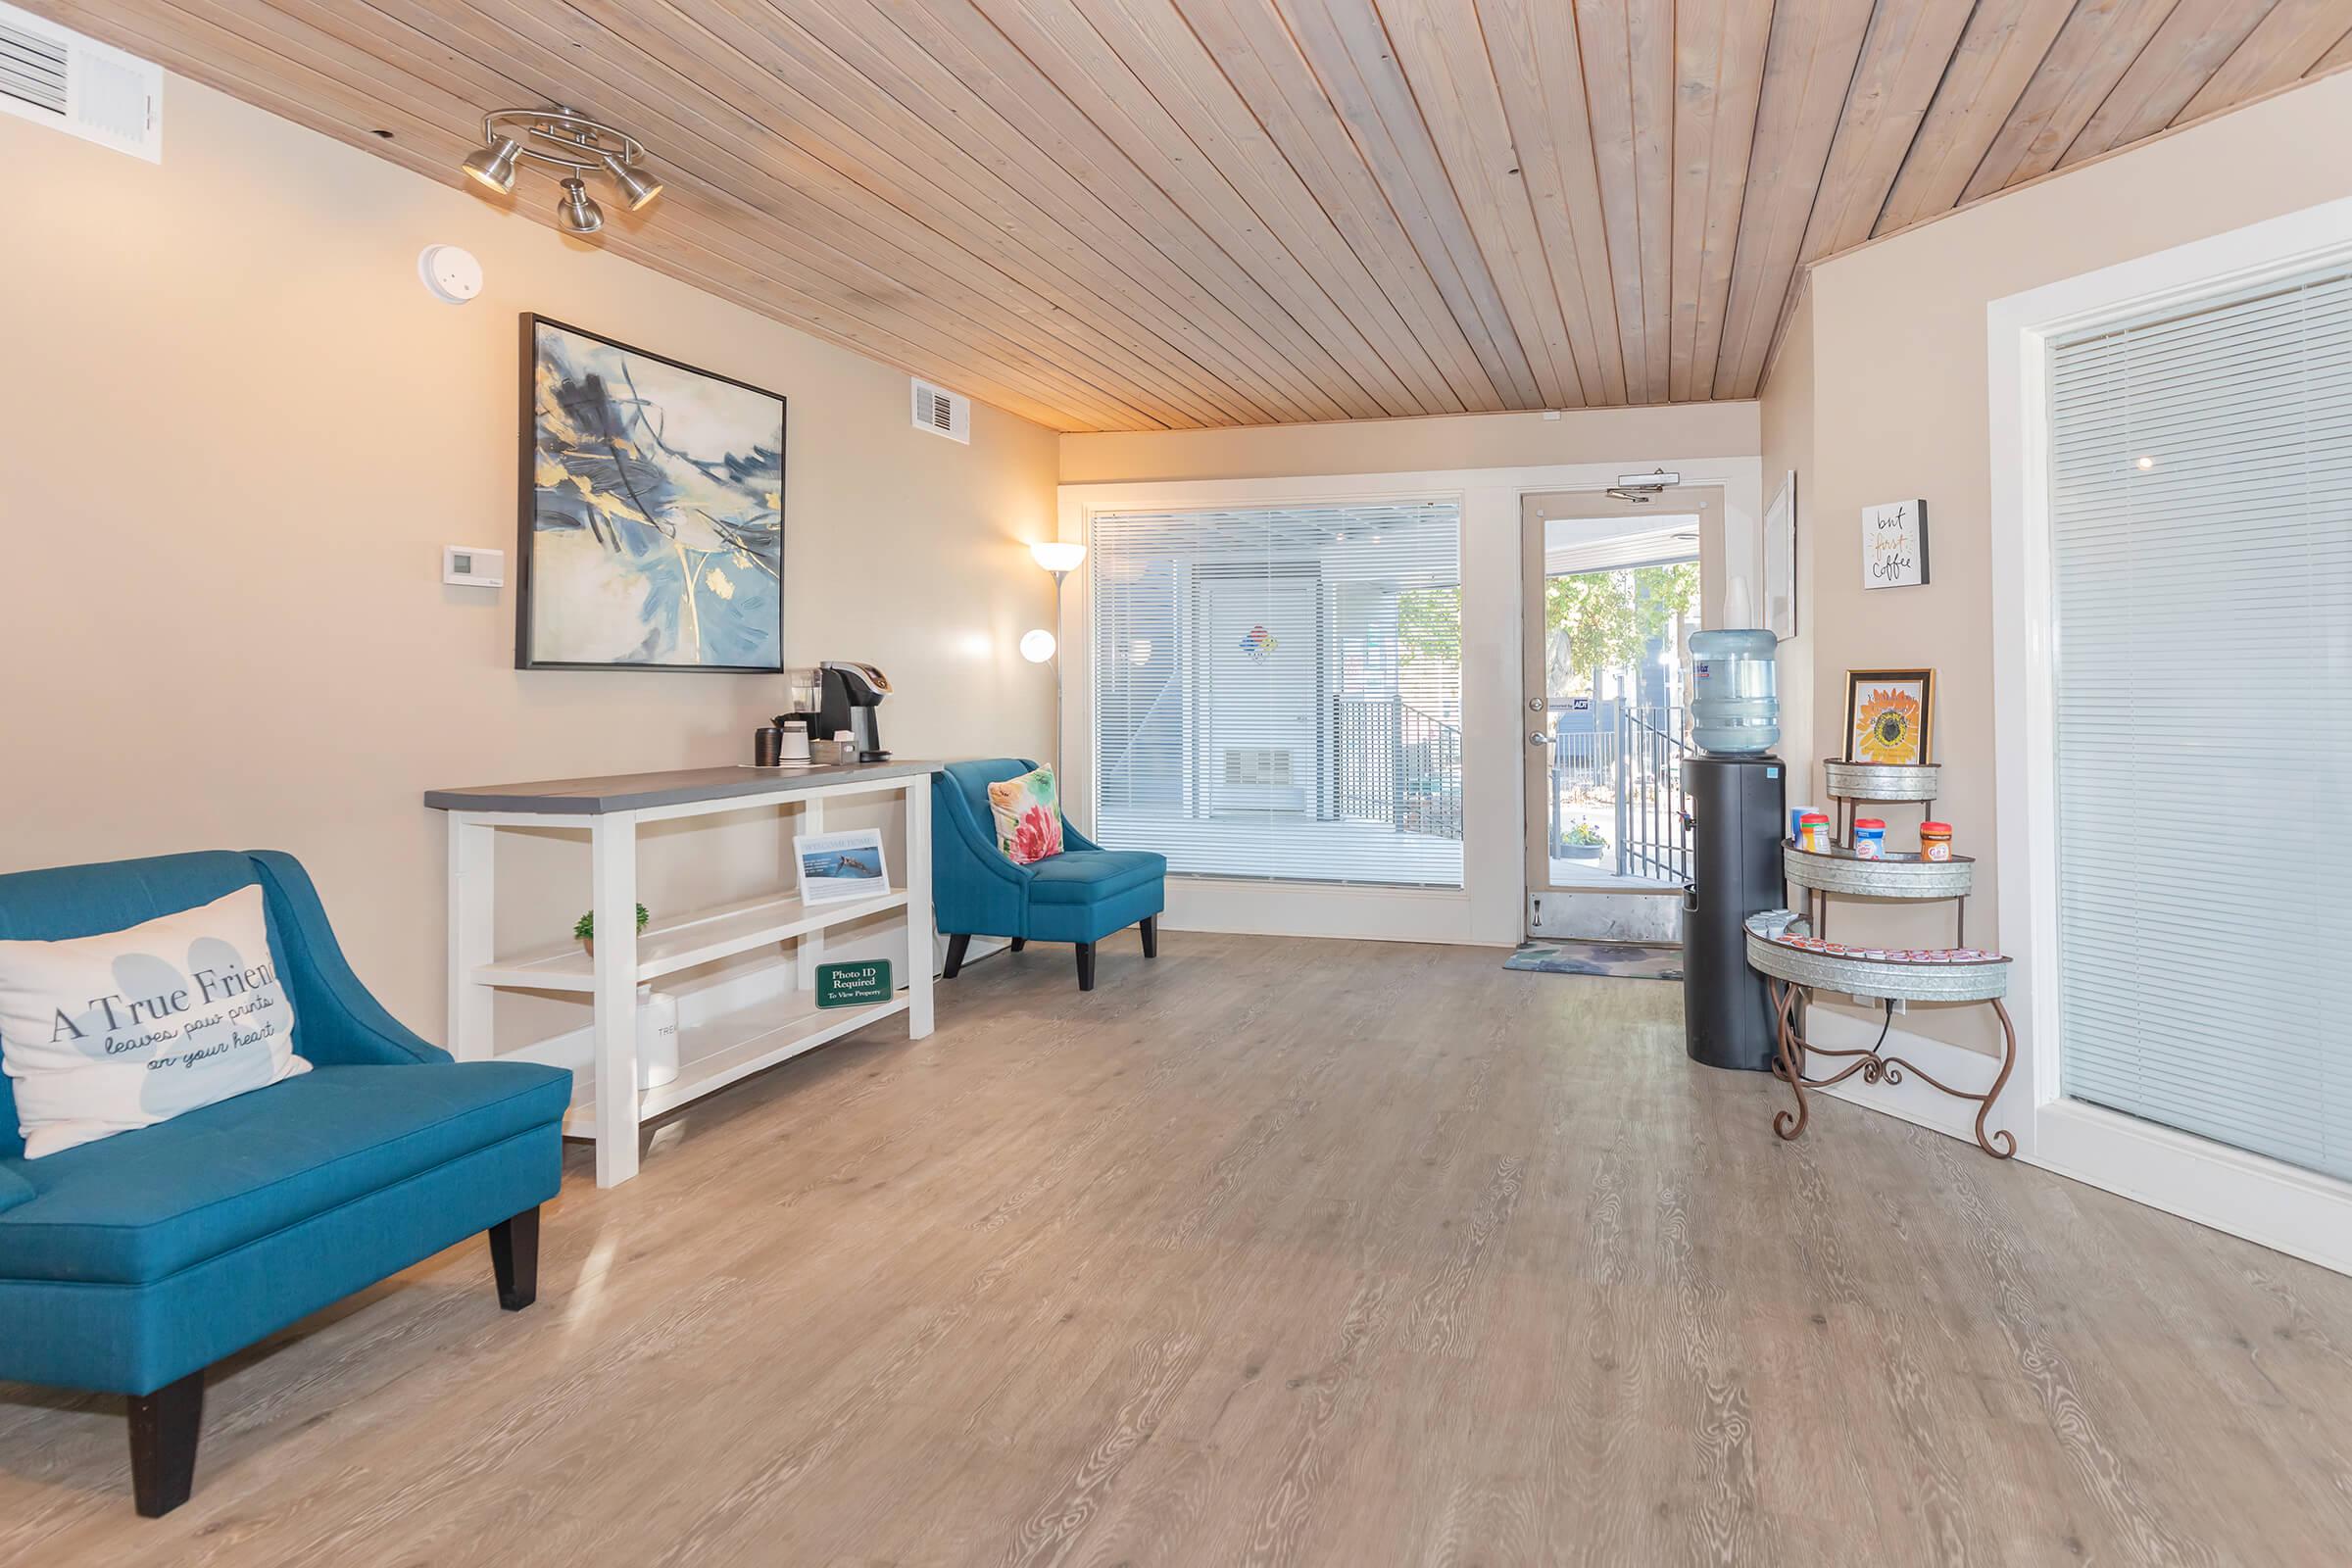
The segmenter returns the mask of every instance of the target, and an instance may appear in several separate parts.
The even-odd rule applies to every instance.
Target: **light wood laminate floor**
[[[1499,951],[1171,935],[1151,964],[1127,935],[1105,950],[1101,990],[1078,994],[1066,947],[988,958],[942,988],[936,1036],[851,1040],[695,1107],[657,1130],[642,1179],[600,1193],[579,1153],[547,1219],[540,1303],[502,1315],[478,1239],[305,1323],[215,1372],[195,1499],[160,1523],[131,1513],[121,1403],[0,1385],[0,1562],[360,1565],[1247,1563],[2342,1563],[2352,1548],[2352,1281],[1847,1104],[1823,1101],[1801,1144],[1771,1137],[1776,1085],[1686,1063],[1673,984],[1504,972]]]

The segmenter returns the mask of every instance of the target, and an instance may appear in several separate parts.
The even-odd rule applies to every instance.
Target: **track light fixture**
[[[609,155],[604,160],[606,172],[624,200],[629,211],[641,210],[663,192],[664,186],[661,181],[647,178],[618,159]]]
[[[560,197],[557,206],[559,224],[566,231],[582,235],[594,233],[603,227],[604,216],[600,205],[587,195],[584,183],[577,176],[564,178],[561,183],[564,194]]]
[[[503,194],[511,192],[514,183],[516,159],[520,151],[518,143],[510,138],[502,136],[467,157],[462,165],[463,172],[478,182]]]
[[[644,145],[628,134],[570,108],[553,106],[535,109],[500,109],[483,117],[484,145],[462,161],[462,172],[485,187],[505,194],[514,191],[518,161],[529,160],[562,172],[562,193],[557,204],[559,227],[575,234],[592,234],[604,225],[604,210],[588,193],[582,175],[601,173],[610,179],[628,211],[642,210],[663,191],[662,183],[638,169],[648,155]]]

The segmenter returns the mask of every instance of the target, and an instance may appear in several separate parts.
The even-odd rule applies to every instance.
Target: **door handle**
[[[1528,736],[1530,745],[1543,746],[1552,744],[1552,737],[1544,731],[1531,731]]]

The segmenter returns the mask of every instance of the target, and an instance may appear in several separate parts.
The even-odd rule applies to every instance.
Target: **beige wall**
[[[1791,764],[1788,800],[1789,806],[1829,805],[1813,793],[1820,772],[1814,761],[1821,754],[1813,720],[1813,650],[1819,639],[1814,620],[1817,611],[1811,585],[1815,528],[1809,513],[1814,503],[1808,489],[1815,480],[1813,314],[1810,288],[1805,287],[1776,354],[1758,406],[1765,504],[1767,508],[1790,472],[1796,473],[1796,635],[1783,640],[1778,651],[1777,680],[1782,703],[1781,756]],[[1764,619],[1760,601],[1756,620]]]
[[[1969,934],[1975,943],[1995,941],[1994,792],[1988,514],[1987,303],[2012,294],[2352,193],[2352,75],[2338,74],[1826,263],[1812,271],[1811,360],[1785,348],[1774,379],[1812,374],[1814,466],[1801,507],[1815,548],[1809,605],[1820,753],[1840,745],[1844,672],[1850,667],[1929,665],[1937,670],[1935,752],[1944,770],[1939,814],[1954,823],[1958,851],[1982,856]],[[1865,592],[1858,564],[1860,508],[1916,495],[1930,506],[1932,583],[1922,588]],[[1867,929],[1890,942],[1949,935],[1948,914],[1885,906],[1848,916],[1844,935]],[[1914,1012],[1910,1028],[1989,1050],[1998,1043],[1986,1008]],[[1907,847],[1914,814],[1888,809],[1890,842]],[[1784,393],[1767,387],[1768,424]]]
[[[1555,417],[1535,412],[1166,432],[1064,434],[1060,439],[1060,479],[1064,483],[1296,476],[1604,463],[1642,469],[1672,458],[1753,455],[1757,450],[1757,405],[1728,402],[1657,408],[1564,411]]]
[[[0,159],[12,185],[0,241],[0,640],[9,679],[0,710],[0,870],[209,847],[282,847],[309,863],[360,972],[407,1022],[442,1036],[443,830],[418,797],[428,787],[748,760],[751,728],[784,704],[780,677],[514,670],[514,593],[443,587],[443,544],[514,546],[517,312],[531,309],[780,392],[788,398],[786,659],[868,659],[894,677],[885,737],[905,756],[1038,752],[1051,735],[1051,681],[1012,651],[1018,633],[1050,616],[1051,586],[1023,546],[1053,531],[1056,451],[1051,431],[978,407],[968,449],[910,429],[906,377],[175,77],[168,84],[165,161],[157,167],[0,117]],[[508,943],[545,940],[586,905],[586,857],[567,846],[522,844],[504,851],[501,924]],[[484,296],[455,310],[426,296],[414,266],[428,241],[467,246],[488,272]],[[721,841],[698,869],[747,892],[779,877],[774,827]],[[688,901],[677,841],[644,852],[648,904]]]

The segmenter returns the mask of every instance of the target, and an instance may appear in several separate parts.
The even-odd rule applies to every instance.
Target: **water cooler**
[[[1787,832],[1785,765],[1769,750],[1779,739],[1776,673],[1777,640],[1770,631],[1734,630],[1696,633],[1691,637],[1693,740],[1706,755],[1686,760],[1684,772],[1691,821],[1692,880],[1686,889],[1684,953],[1687,1051],[1691,1060],[1721,1068],[1768,1071],[1775,1054],[1775,1031],[1766,981],[1745,964],[1744,920],[1753,913],[1783,906],[1782,842]]]
[[[1686,760],[1685,775],[1691,818],[1693,880],[1686,889],[1684,955],[1687,1048],[1690,1058],[1712,1067],[1768,1070],[1775,1052],[1773,1018],[1766,983],[1745,961],[1744,921],[1751,913],[1783,906],[1782,840],[1786,833],[1785,768],[1777,757],[1699,757]]]

